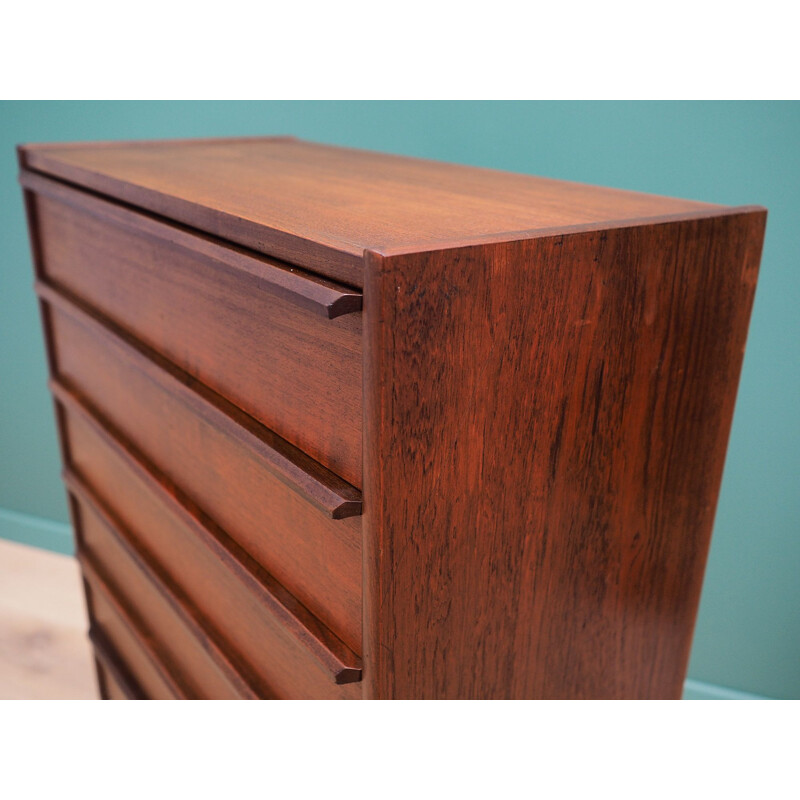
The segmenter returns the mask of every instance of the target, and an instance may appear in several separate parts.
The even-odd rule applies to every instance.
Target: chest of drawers
[[[109,698],[656,698],[681,696],[756,281],[766,215],[764,209],[725,207],[274,138],[249,139],[21,146],[19,156],[67,486],[85,586],[101,693]]]

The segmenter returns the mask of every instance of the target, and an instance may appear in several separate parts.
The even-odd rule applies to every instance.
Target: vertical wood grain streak
[[[684,678],[730,426],[759,261],[766,213],[752,212],[392,257],[367,253],[365,297],[365,694],[377,698],[678,698]]]

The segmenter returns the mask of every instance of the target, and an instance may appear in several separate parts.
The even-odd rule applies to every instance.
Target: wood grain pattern
[[[67,205],[75,215],[87,214],[103,223],[102,239],[116,232],[107,230],[106,226],[123,229],[191,253],[200,260],[212,262],[217,269],[224,269],[250,286],[329,319],[361,311],[363,295],[359,292],[306,271],[244,249],[173,222],[169,223],[155,216],[106,200],[92,193],[80,190],[35,173],[22,170],[19,176],[20,184],[39,198],[56,201],[55,207]],[[159,266],[170,271],[172,266],[166,258]],[[72,268],[86,268],[87,264],[75,263]],[[53,244],[44,236],[48,247]],[[112,247],[108,253],[117,256]],[[40,225],[45,224],[40,213]]]
[[[350,698],[678,698],[688,657],[764,234],[764,209],[724,207],[281,139],[257,139],[24,146],[19,152],[54,393],[81,553],[87,566],[88,600],[103,696],[247,696]]]
[[[51,191],[33,196],[34,209],[42,239],[42,261],[44,278],[80,298],[161,355],[356,486],[361,485],[361,313],[340,314],[362,301],[360,294],[253,257],[61,186],[66,197],[51,198]],[[308,303],[314,298],[316,311],[298,303],[299,292]],[[286,286],[293,284],[293,299],[287,299]]]
[[[79,522],[83,541],[81,558],[92,566],[95,573],[102,575],[106,584],[114,587],[114,593],[137,621],[138,627],[156,641],[190,697],[206,699],[253,699],[259,696],[231,662],[188,605],[162,581],[128,537],[121,532],[117,523],[78,476],[67,473],[66,481],[78,503]]]
[[[553,227],[697,212],[714,208],[705,204],[495,171],[283,139],[265,139],[104,144],[100,146],[22,146],[19,153],[21,166],[67,181],[355,286],[364,285],[363,250],[399,247],[426,249],[454,241],[465,242],[491,235],[518,238],[517,233]]]
[[[95,395],[101,408],[107,408],[111,402],[110,387],[100,388],[97,382],[106,380],[115,363],[108,353],[109,349],[124,359],[124,367],[116,363],[117,377],[123,381],[115,390],[128,395],[131,388],[125,381],[138,379],[145,392],[152,392],[152,383],[204,422],[206,426],[235,446],[247,450],[260,465],[293,491],[304,497],[332,519],[342,519],[361,514],[361,492],[357,489],[224,399],[172,365],[95,313],[78,299],[38,281],[35,292],[53,308],[47,312],[58,336],[56,374],[69,376],[73,360],[75,371],[70,380],[91,395],[90,387],[100,389]],[[124,402],[115,407],[117,415],[126,407]],[[150,433],[158,440],[157,424]],[[103,364],[105,374],[97,374],[97,368]],[[71,333],[65,336],[60,331],[65,328]],[[108,415],[115,418],[113,409]],[[121,373],[127,366],[128,374]]]
[[[124,665],[120,663],[119,657],[113,653],[111,647],[99,631],[95,629],[89,632],[94,651],[98,680],[102,699],[123,700],[139,700],[146,699],[144,693],[131,676]]]
[[[361,677],[361,661],[318,620],[183,495],[157,482],[148,468],[123,443],[110,437],[102,426],[68,394],[61,393],[70,468],[79,480],[70,480],[90,493],[96,506],[104,509],[116,526],[174,594],[178,596],[248,682],[263,697],[358,697],[361,690],[352,683]]]
[[[113,700],[138,700],[145,699],[141,692],[134,688],[132,684],[126,684],[120,681],[118,674],[111,671],[107,665],[99,657],[99,644],[93,640],[93,647],[98,655],[96,658],[96,669],[98,677],[98,682],[101,688],[101,695],[102,699]]]
[[[765,212],[732,211],[722,216],[386,258],[371,254],[366,288],[365,507],[365,695],[379,698],[679,698],[685,673],[758,268]]]
[[[58,341],[57,373],[62,386],[52,385],[58,396],[66,401],[78,391],[76,402],[112,431],[111,437],[125,442],[160,480],[178,491],[212,518],[232,539],[358,653],[361,645],[361,518],[335,519],[310,504],[305,497],[274,476],[258,453],[196,415],[170,391],[163,377],[157,382],[140,372],[115,341],[95,336],[70,317],[54,311],[52,318]]]
[[[109,649],[118,654],[117,658],[122,661],[132,677],[133,685],[140,687],[143,697],[147,699],[160,700],[191,699],[160,658],[163,654],[158,647],[139,630],[125,607],[88,563],[82,561],[81,566],[86,580],[87,592],[92,604],[92,623],[97,632],[91,635],[94,640],[100,637],[109,643]]]

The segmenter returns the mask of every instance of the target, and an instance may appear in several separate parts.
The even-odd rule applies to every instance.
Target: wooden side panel
[[[41,234],[43,276],[89,302],[123,328],[356,486],[361,486],[362,357],[360,312],[330,320],[264,289],[265,275],[283,271],[218,247],[219,255],[201,237],[184,235],[163,224],[156,227],[157,235],[136,225],[137,215],[104,203],[92,213],[46,195],[35,195],[36,214]],[[235,268],[219,259],[235,262]],[[178,243],[163,238],[171,235]]]
[[[33,266],[34,276],[37,282],[43,278],[43,263],[41,241],[34,194],[27,190],[22,192]],[[55,373],[55,346],[48,305],[39,298],[38,303],[49,376]],[[58,404],[54,399],[53,404],[61,463],[66,463],[67,457],[66,437],[63,416]],[[78,523],[77,508],[67,493],[70,520],[77,548],[80,548],[80,529]],[[108,696],[106,686],[103,681],[103,675],[100,670],[98,658],[95,662],[97,667],[96,676],[100,695],[103,699]],[[94,618],[91,593],[84,579],[83,588],[89,620]]]
[[[365,508],[365,694],[377,698],[679,698],[699,598],[759,262],[766,213],[751,212],[395,257],[369,254],[366,285]]]

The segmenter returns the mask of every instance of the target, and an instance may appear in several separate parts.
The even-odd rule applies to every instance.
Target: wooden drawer
[[[92,637],[96,650],[98,642],[109,651],[115,653],[115,659],[125,664],[125,668],[131,679],[131,685],[136,687],[135,696],[156,700],[185,699],[183,695],[167,669],[159,660],[147,639],[137,629],[133,621],[125,610],[96,576],[84,573],[88,604],[92,620]]]
[[[113,674],[100,662],[96,662],[98,680],[103,698],[111,700],[119,700],[140,699],[135,697],[128,695],[123,688],[118,682]]]
[[[117,657],[112,662],[110,653],[99,640],[95,637],[93,641],[95,656],[95,664],[101,697],[112,700],[129,700],[144,699],[142,692],[132,682],[130,678],[125,678],[121,673],[122,668]]]
[[[112,535],[140,560],[172,593],[218,649],[217,664],[221,664],[222,654],[260,697],[310,698],[359,698],[360,659],[196,507],[162,486],[124,443],[114,438],[68,394],[60,391],[59,411],[67,444],[69,468],[65,477],[71,492],[104,521],[106,531],[92,528],[84,546],[92,559],[120,562],[114,569],[126,569],[113,553]],[[132,608],[143,608],[139,591],[129,599]],[[152,682],[142,688],[150,696]],[[149,621],[153,616],[143,610]]]
[[[360,512],[360,493],[241,413],[198,393],[203,388],[155,364],[149,357],[50,291],[46,291],[55,345],[55,370],[62,392],[72,393],[139,453],[157,474],[204,511],[262,566],[357,653],[361,647],[361,517],[332,518]],[[75,446],[71,457],[95,487],[108,480],[94,456]],[[126,495],[124,482],[114,491]]]
[[[81,491],[79,483],[73,479],[72,492],[81,532],[80,559],[84,572],[102,581],[148,639],[159,652],[184,696],[199,699],[237,699],[258,697],[258,692],[239,673],[178,594],[164,584],[104,511],[92,503],[87,492]]]
[[[80,297],[155,350],[356,486],[362,486],[362,369],[360,293],[259,256],[42,178],[32,175],[33,207],[42,243],[41,261],[43,277]]]

